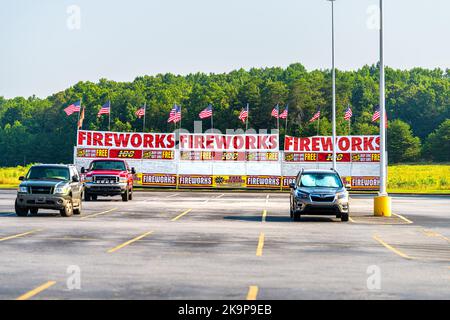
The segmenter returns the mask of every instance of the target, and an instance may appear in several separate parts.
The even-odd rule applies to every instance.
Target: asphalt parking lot
[[[118,198],[103,198],[95,202],[85,202],[83,215],[64,219],[54,211],[41,211],[37,217],[18,218],[13,214],[15,194],[14,190],[2,190],[0,196],[0,299],[271,299],[446,299],[450,298],[450,197],[393,197],[393,210],[400,215],[390,218],[371,218],[372,196],[351,196],[351,222],[343,223],[337,219],[325,217],[304,217],[301,222],[290,222],[288,210],[288,194],[257,192],[190,192],[186,191],[136,192],[133,202],[124,203]]]

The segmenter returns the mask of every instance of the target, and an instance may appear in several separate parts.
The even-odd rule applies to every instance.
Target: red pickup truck
[[[84,201],[96,200],[98,196],[110,196],[121,195],[123,201],[132,200],[133,190],[133,176],[135,173],[135,169],[128,166],[127,162],[115,159],[99,159],[91,162],[88,169],[81,168],[81,173],[84,174]]]

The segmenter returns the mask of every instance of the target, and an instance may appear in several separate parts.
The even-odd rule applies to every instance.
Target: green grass
[[[435,165],[412,164],[410,165],[394,165],[388,167],[388,193],[437,193],[441,194],[446,193],[450,193],[450,165],[444,164],[440,165],[434,164]]]
[[[450,164],[444,164],[440,165],[436,164],[410,164],[406,165],[393,165],[388,167],[388,193],[399,193],[450,194]],[[11,168],[0,168],[0,188],[14,188],[18,186],[19,182],[18,177],[24,175],[27,171],[29,167],[23,167],[19,166]]]
[[[17,187],[20,181],[17,179],[21,176],[25,175],[31,165],[30,166],[24,167],[20,166],[14,167],[6,167],[0,168],[0,188],[13,188]]]

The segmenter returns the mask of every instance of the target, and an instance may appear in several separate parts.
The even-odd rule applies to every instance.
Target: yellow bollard
[[[374,214],[375,216],[379,216],[390,217],[391,215],[391,197],[387,196],[388,195],[384,195],[382,196],[378,196],[374,198]]]

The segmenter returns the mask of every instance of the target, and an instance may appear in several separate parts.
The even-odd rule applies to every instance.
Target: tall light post
[[[380,183],[379,196],[374,198],[374,214],[377,216],[391,216],[391,199],[387,193],[387,169],[386,146],[386,121],[385,98],[385,81],[384,58],[383,10],[383,0],[379,0],[380,12],[380,41],[379,39],[380,58],[379,62],[380,68],[379,91],[380,90],[379,96],[380,116]]]
[[[336,92],[335,69],[335,50],[334,27],[334,0],[327,0],[331,2],[332,24],[332,140],[333,156],[332,154],[333,169],[336,170]]]

